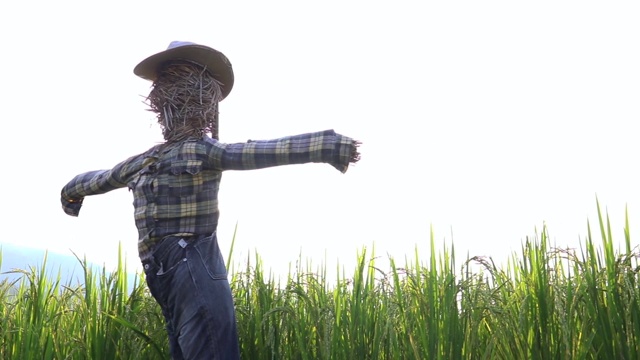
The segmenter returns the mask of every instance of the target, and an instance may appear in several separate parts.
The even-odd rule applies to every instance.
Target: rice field
[[[357,267],[347,270],[339,269],[335,278],[328,279],[326,269],[311,271],[311,265],[299,265],[281,281],[265,274],[259,255],[239,263],[232,260],[231,282],[236,304],[242,355],[244,359],[575,359],[640,359],[640,299],[638,251],[630,240],[628,217],[625,222],[624,239],[613,239],[609,219],[598,209],[598,223],[577,249],[551,248],[546,229],[522,242],[521,248],[502,265],[496,265],[492,259],[472,257],[457,262],[453,245],[437,252],[432,233],[430,254],[414,253],[400,263],[390,258],[388,268],[379,268],[375,253],[363,248],[357,258]],[[161,312],[147,291],[142,275],[137,276],[134,284],[128,284],[126,264],[121,258],[117,269],[97,271],[87,266],[85,259],[78,259],[84,266],[84,285],[63,284],[59,275],[46,272],[43,266],[21,270],[20,280],[0,283],[0,359],[169,359]]]

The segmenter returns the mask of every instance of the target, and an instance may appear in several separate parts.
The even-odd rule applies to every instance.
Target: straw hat
[[[182,59],[191,61],[199,64],[205,67],[221,84],[223,99],[227,97],[233,87],[234,81],[234,77],[232,65],[224,54],[210,47],[189,42],[177,41],[172,41],[166,50],[150,56],[139,63],[134,69],[134,74],[144,79],[152,81],[156,80],[158,68],[166,61]]]

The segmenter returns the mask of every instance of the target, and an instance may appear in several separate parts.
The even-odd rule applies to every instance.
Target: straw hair
[[[184,140],[191,137],[200,138],[209,132],[214,139],[218,139],[218,104],[222,97],[221,84],[203,66],[187,60],[175,60],[162,65],[158,72],[146,101],[150,111],[155,112],[166,142],[175,142]]]

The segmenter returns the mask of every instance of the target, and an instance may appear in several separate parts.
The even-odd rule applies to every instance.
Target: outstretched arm
[[[270,140],[249,141],[245,143],[228,144],[214,143],[209,154],[213,167],[222,170],[250,170],[284,165],[310,163],[328,163],[343,173],[347,171],[349,164],[357,162],[360,158],[358,150],[360,142],[337,133],[331,129],[326,131],[316,132]]]
[[[61,192],[61,201],[63,209],[67,215],[78,216],[84,197],[92,195],[102,194],[115,189],[125,187],[130,176],[138,172],[143,166],[143,162],[144,158],[140,156],[135,156],[117,165],[112,170],[102,170],[92,171],[77,175],[68,183],[63,188]]]

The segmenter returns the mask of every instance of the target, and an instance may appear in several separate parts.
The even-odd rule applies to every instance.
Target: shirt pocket
[[[204,189],[203,160],[177,160],[172,162],[168,182],[168,187],[169,195],[183,197],[197,194]]]

